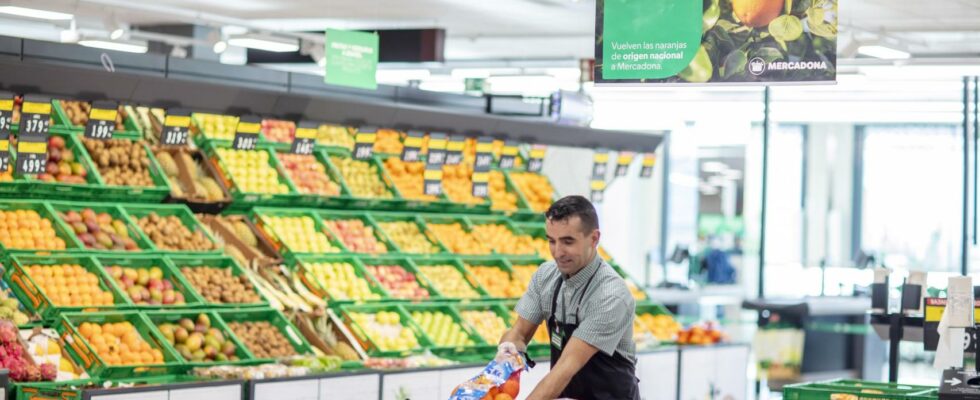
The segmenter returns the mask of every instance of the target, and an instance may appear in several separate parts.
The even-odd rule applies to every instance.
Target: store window
[[[765,256],[766,267],[765,274],[765,297],[797,297],[819,291],[819,279],[799,279],[803,265],[805,221],[803,203],[806,127],[801,125],[779,125],[772,132],[769,139],[769,150],[768,183],[766,210],[767,214]]]

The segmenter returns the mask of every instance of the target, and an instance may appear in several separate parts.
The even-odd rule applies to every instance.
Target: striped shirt
[[[549,261],[542,264],[533,275],[527,291],[518,302],[515,309],[519,316],[536,325],[546,321],[551,314],[552,299],[559,278],[563,280],[557,301],[555,316],[558,321],[564,323],[579,323],[572,336],[580,339],[610,356],[616,351],[635,363],[635,344],[633,340],[633,321],[635,317],[635,302],[624,281],[613,268],[597,255],[591,263],[570,278],[563,276],[554,261]],[[575,313],[582,290],[594,272],[595,274],[585,293],[579,308],[579,321],[575,321]]]

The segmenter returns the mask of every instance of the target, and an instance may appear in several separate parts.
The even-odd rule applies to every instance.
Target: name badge
[[[551,337],[551,344],[556,350],[561,351],[562,349],[562,344],[564,337],[560,327],[556,327],[554,331],[552,332]]]

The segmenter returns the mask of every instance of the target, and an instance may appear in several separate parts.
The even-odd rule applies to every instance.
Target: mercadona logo
[[[828,68],[826,61],[777,61],[767,62],[760,57],[755,57],[750,60],[748,66],[749,72],[753,75],[760,76],[769,71],[781,71],[804,70],[827,70]]]

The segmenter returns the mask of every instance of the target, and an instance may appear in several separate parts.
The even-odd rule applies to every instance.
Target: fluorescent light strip
[[[74,18],[72,14],[29,8],[13,6],[0,6],[0,13],[24,17],[48,20],[70,20]]]
[[[858,53],[866,56],[882,59],[908,59],[912,56],[909,52],[881,45],[861,45],[857,51]]]
[[[142,44],[108,41],[102,40],[82,40],[77,43],[83,46],[111,50],[134,53],[146,53],[148,49],[147,45]]]
[[[239,37],[227,40],[229,45],[248,48],[273,52],[294,52],[299,51],[299,46],[298,42],[294,43],[288,43],[277,41],[267,40],[251,37]]]

